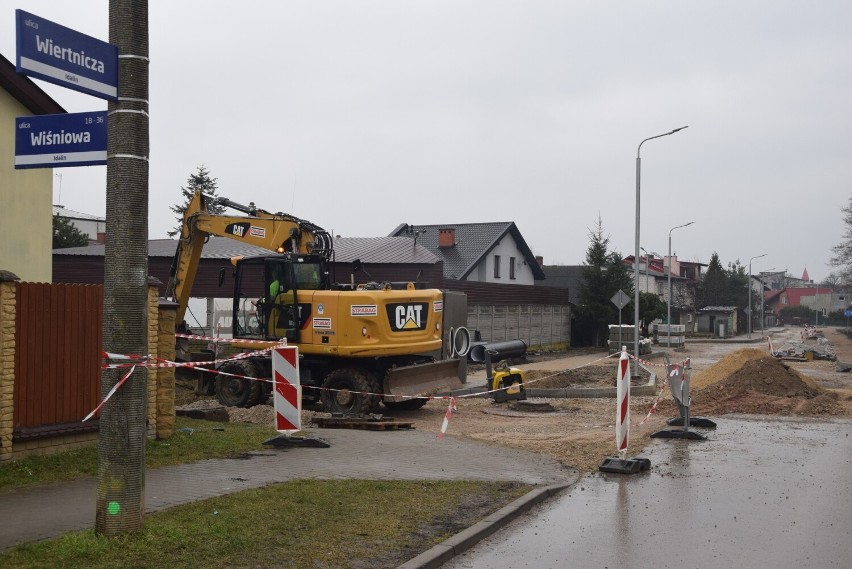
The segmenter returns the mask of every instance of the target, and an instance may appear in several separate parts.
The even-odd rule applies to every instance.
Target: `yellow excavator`
[[[205,243],[212,234],[270,250],[269,254],[234,258],[232,332],[242,349],[255,350],[283,340],[299,347],[302,397],[310,402],[321,402],[325,411],[355,416],[371,412],[382,403],[390,409],[417,409],[427,402],[426,396],[462,387],[465,366],[459,358],[442,359],[444,295],[441,290],[419,288],[413,283],[338,284],[331,282],[328,263],[333,254],[332,236],[320,227],[287,214],[267,212],[251,203],[247,206],[219,197],[216,204],[239,211],[243,216],[208,212],[212,198],[196,191],[185,210],[179,243],[175,255],[166,294],[178,304],[177,323],[183,321]],[[250,407],[266,401],[271,393],[271,382],[245,378],[271,378],[271,357],[263,356],[227,361],[218,370],[232,375],[217,374],[213,387],[219,401],[226,406]],[[219,277],[220,287],[225,279],[224,270]]]

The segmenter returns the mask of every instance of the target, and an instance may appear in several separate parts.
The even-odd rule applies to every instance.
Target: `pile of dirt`
[[[694,414],[710,414],[743,413],[816,416],[821,415],[838,415],[844,412],[836,393],[821,388],[812,380],[782,362],[760,350],[748,349],[730,354],[698,376],[692,384]]]
[[[691,379],[690,384],[692,390],[698,390],[719,382],[729,377],[744,366],[746,362],[763,359],[767,357],[767,351],[753,348],[747,348],[735,351],[718,360],[715,364],[704,370],[693,374]]]

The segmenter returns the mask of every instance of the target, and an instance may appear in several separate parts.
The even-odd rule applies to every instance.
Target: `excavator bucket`
[[[385,377],[384,386],[385,401],[400,402],[405,400],[404,396],[428,396],[463,388],[460,378],[459,368],[462,360],[458,359],[452,359],[389,369]]]

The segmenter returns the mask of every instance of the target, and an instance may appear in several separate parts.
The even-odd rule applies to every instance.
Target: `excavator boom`
[[[332,255],[333,245],[331,235],[319,226],[288,214],[267,212],[252,205],[246,206],[221,197],[215,203],[241,212],[246,215],[238,216],[209,213],[211,198],[198,191],[193,196],[185,210],[178,247],[170,272],[170,277],[165,296],[174,300],[178,305],[177,322],[183,321],[205,242],[211,235],[226,237],[243,243],[277,252],[289,252],[318,255],[327,260]]]

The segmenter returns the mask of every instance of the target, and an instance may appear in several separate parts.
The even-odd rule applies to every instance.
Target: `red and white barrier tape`
[[[176,333],[174,337],[193,340],[210,341],[223,343],[244,344],[256,344],[266,342],[273,343],[279,345],[286,345],[286,340],[277,341],[251,340],[215,337],[187,334]]]
[[[440,431],[437,438],[441,441],[448,428],[450,419],[453,411],[457,411],[454,397],[450,397],[448,407],[446,411]]]
[[[272,382],[272,378],[260,378],[225,372],[201,366],[209,366],[254,356],[259,356],[269,352],[274,348],[268,348],[261,350],[237,354],[229,358],[217,360],[198,362],[173,362],[153,357],[131,356],[103,352],[103,357],[112,361],[137,361],[137,363],[107,364],[103,365],[102,369],[110,369],[131,367],[130,372],[118,383],[113,388],[107,396],[84,421],[89,419],[98,411],[131,374],[137,366],[148,368],[164,368],[177,367],[197,368],[201,371],[242,379],[266,382]],[[471,393],[452,396],[400,396],[405,400],[412,399],[445,400],[449,401],[448,407],[439,437],[441,439],[448,428],[452,411],[457,410],[456,401],[459,399],[489,395],[512,388],[514,386],[506,386],[495,389],[488,389]],[[524,382],[524,387],[559,375],[565,372],[581,369],[621,355],[617,352],[574,368],[568,368],[554,372],[548,375]],[[326,388],[302,384],[302,388],[334,392],[346,391],[353,394],[382,397],[382,393],[365,392]],[[653,413],[662,394],[665,389],[665,384],[656,398],[648,417]],[[641,364],[657,367],[661,365],[638,359]],[[207,339],[206,337],[192,336],[196,338]]]
[[[103,406],[118,390],[132,374],[135,369],[134,365],[123,378],[112,387],[105,397],[97,407],[82,420],[83,423],[88,420],[94,416]]]
[[[665,382],[659,391],[649,411],[646,416],[639,424],[639,426],[643,425],[656,411],[658,404],[661,399],[662,395],[666,389],[667,385],[667,382]]]
[[[278,345],[256,351],[239,353],[227,358],[206,361],[190,362],[176,362],[152,356],[127,356],[103,352],[103,357],[111,361],[127,362],[129,363],[116,363],[102,364],[102,369],[117,369],[130,367],[136,365],[147,368],[157,369],[164,368],[202,368],[205,366],[217,365],[231,361],[264,355],[276,347],[286,346],[286,344],[278,344]]]

